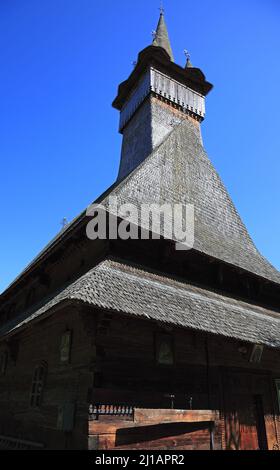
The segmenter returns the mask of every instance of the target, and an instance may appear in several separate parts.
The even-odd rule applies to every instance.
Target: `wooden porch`
[[[219,421],[219,412],[214,410],[195,410],[161,409],[136,408],[119,405],[92,405],[90,408],[89,431],[89,448],[102,450],[111,449],[119,450],[132,449],[191,450],[199,448],[201,450],[215,450],[215,433],[217,429]]]

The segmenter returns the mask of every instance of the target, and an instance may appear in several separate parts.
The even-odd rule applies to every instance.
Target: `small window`
[[[36,367],[34,371],[32,383],[31,393],[30,400],[30,405],[33,407],[40,407],[42,403],[43,396],[43,392],[46,378],[47,370],[47,363],[43,362],[37,366]]]
[[[66,364],[70,363],[71,353],[72,335],[72,331],[68,330],[63,333],[63,334],[61,338],[60,349],[60,362]]]
[[[8,352],[6,351],[2,351],[0,354],[0,376],[5,375],[7,367],[8,359]]]
[[[173,339],[172,335],[162,333],[164,334],[156,334],[155,341],[155,345],[156,361],[160,364],[166,365],[170,365],[174,364],[174,348]]]
[[[280,410],[280,379],[276,379],[275,382],[277,394],[278,402],[279,412]]]
[[[253,363],[260,363],[262,358],[264,347],[261,345],[254,345],[252,349],[251,355],[250,358],[250,362]]]

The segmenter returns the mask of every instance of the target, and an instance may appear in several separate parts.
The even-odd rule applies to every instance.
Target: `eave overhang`
[[[200,69],[194,67],[185,69],[171,61],[169,55],[163,48],[155,46],[149,46],[139,53],[137,64],[128,79],[120,84],[118,90],[118,94],[112,104],[114,108],[121,110],[126,101],[142,75],[146,71],[149,66],[152,66],[163,72],[168,74],[168,75],[184,85],[205,96],[210,92],[213,87],[211,83],[207,82],[203,73]]]

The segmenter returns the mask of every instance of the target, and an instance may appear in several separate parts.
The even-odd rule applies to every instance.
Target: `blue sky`
[[[4,1],[0,3],[0,201],[1,219],[0,242],[0,292],[4,289],[25,266],[61,228],[60,222],[65,216],[69,221],[81,211],[115,180],[119,162],[121,137],[118,133],[118,112],[110,107],[119,83],[128,77],[139,51],[151,43],[151,31],[157,27],[159,0],[118,0],[22,0]],[[214,89],[207,99],[207,117],[202,126],[205,147],[231,195],[258,248],[280,270],[280,253],[278,245],[280,232],[279,206],[280,200],[279,172],[280,168],[280,96],[279,91],[280,5],[278,0],[202,0],[196,3],[185,0],[164,0],[166,18],[176,62],[183,64],[185,47],[190,51],[193,64],[203,70],[208,80],[214,84]]]

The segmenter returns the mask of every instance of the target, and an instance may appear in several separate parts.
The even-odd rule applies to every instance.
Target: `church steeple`
[[[120,181],[131,172],[153,152],[174,129],[178,125],[185,120],[189,121],[189,125],[194,127],[196,133],[201,141],[200,124],[205,116],[205,97],[213,86],[205,80],[205,76],[199,68],[192,67],[187,52],[187,67],[185,68],[175,63],[164,18],[163,10],[161,9],[160,17],[154,37],[153,44],[147,47],[139,53],[137,62],[129,78],[119,85],[118,94],[113,103],[114,107],[120,111],[120,121],[119,130],[123,134],[121,160],[118,178]]]
[[[171,46],[167,28],[165,21],[163,8],[161,8],[160,15],[156,31],[154,33],[154,38],[152,44],[154,46],[162,47],[167,52],[170,57],[171,61],[175,62],[174,61],[174,58]]]

